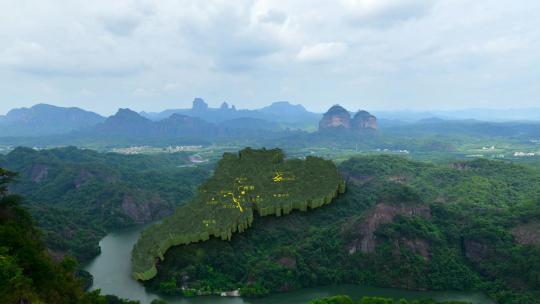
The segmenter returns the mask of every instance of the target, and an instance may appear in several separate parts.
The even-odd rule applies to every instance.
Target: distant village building
[[[534,152],[514,152],[514,157],[532,157],[536,155]]]
[[[239,290],[235,290],[231,291],[221,292],[220,296],[221,295],[223,297],[239,297],[240,295],[240,294]]]

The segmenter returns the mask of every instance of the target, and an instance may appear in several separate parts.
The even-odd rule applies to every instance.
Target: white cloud
[[[136,91],[141,110],[158,110],[163,108],[188,106],[194,96],[202,96],[218,104],[225,99],[240,107],[260,107],[276,99],[305,103],[309,109],[324,111],[330,104],[365,103],[365,108],[429,107],[434,100],[461,107],[469,105],[471,100],[486,100],[503,103],[514,100],[512,93],[520,91],[521,104],[534,105],[540,95],[536,71],[540,70],[540,23],[537,17],[540,1],[524,0],[509,4],[503,0],[307,0],[303,1],[251,0],[226,1],[222,0],[134,0],[106,1],[0,0],[0,89],[3,93],[0,112],[37,101],[68,105],[89,106],[95,110],[108,112],[127,106]],[[92,92],[87,101],[84,89]],[[54,92],[43,90],[44,86],[54,88]],[[490,87],[498,87],[496,95]]]
[[[427,14],[429,10],[436,2],[436,0],[343,0],[344,5],[347,10],[348,20],[358,25],[384,27],[389,26],[404,21],[421,17]]]
[[[303,46],[297,55],[297,60],[304,62],[322,62],[330,60],[338,57],[342,55],[347,49],[346,44],[339,42],[330,42],[326,43],[320,43],[308,46]]]
[[[259,21],[266,23],[283,24],[286,20],[287,19],[287,15],[283,12],[275,10],[270,10],[258,16]]]
[[[142,88],[137,88],[133,91],[133,95],[139,97],[145,97],[153,95],[153,94],[150,90]]]

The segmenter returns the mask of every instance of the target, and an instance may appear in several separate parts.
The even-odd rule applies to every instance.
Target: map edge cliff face
[[[162,224],[157,224],[144,231],[132,251],[132,275],[134,279],[144,281],[153,278],[157,273],[156,263],[164,258],[164,254],[171,247],[209,240],[211,236],[230,241],[233,233],[237,232],[241,233],[250,227],[253,221],[255,211],[260,216],[274,215],[279,216],[287,214],[294,210],[307,211],[328,204],[339,194],[345,192],[345,182],[333,162],[316,157],[310,157],[305,160],[284,160],[283,152],[279,149],[268,150],[264,149],[256,150],[246,148],[237,154],[226,153],[218,165],[217,171],[226,163],[240,160],[245,155],[261,153],[268,161],[274,164],[292,164],[307,168],[320,166],[324,168],[324,172],[317,172],[329,182],[322,184],[313,184],[303,181],[295,185],[300,185],[299,193],[305,193],[304,197],[292,194],[279,202],[278,193],[274,193],[274,198],[270,204],[257,204],[253,202],[243,202],[244,209],[240,206],[236,209],[237,202],[231,193],[222,193],[224,197],[232,197],[235,204],[230,204],[227,209],[209,208],[205,214],[209,218],[203,221],[202,227],[197,227],[198,221],[192,219],[197,218],[197,207],[202,208],[200,198],[210,192],[211,184],[222,177],[215,174],[199,188],[197,196],[189,203],[183,206],[172,216],[163,220]],[[185,221],[180,221],[182,214],[190,214],[189,220],[191,225],[196,227],[181,227],[186,226]],[[275,175],[272,181],[286,180],[290,178],[287,174],[283,175]],[[224,221],[221,216],[232,212],[233,216]],[[313,176],[313,180],[323,180],[318,176]],[[210,218],[214,214],[219,214],[220,217]],[[314,189],[305,188],[310,185]],[[315,175],[308,171],[308,175]]]

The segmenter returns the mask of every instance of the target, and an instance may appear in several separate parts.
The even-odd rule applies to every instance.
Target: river
[[[144,226],[139,226],[128,229],[120,230],[109,234],[100,241],[101,254],[88,264],[85,269],[93,275],[94,281],[90,290],[101,289],[102,294],[110,294],[133,300],[138,300],[143,304],[148,304],[154,299],[163,299],[172,304],[286,304],[305,304],[315,298],[340,294],[346,294],[357,300],[363,296],[377,296],[412,299],[431,298],[441,301],[457,300],[468,301],[474,304],[495,304],[491,300],[481,293],[467,292],[420,292],[395,289],[389,289],[362,287],[354,285],[342,285],[302,289],[297,291],[273,295],[260,299],[248,299],[211,296],[189,298],[179,297],[161,297],[146,290],[143,285],[132,279],[130,274],[131,268],[130,252]]]

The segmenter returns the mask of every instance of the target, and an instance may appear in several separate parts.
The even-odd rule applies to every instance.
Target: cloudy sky
[[[0,0],[0,114],[14,107],[28,106],[41,102],[64,106],[78,106],[109,115],[121,107],[150,111],[190,106],[193,97],[203,97],[212,107],[226,101],[242,108],[257,108],[279,99],[303,104],[310,110],[323,111],[336,102],[351,109],[364,108],[369,110],[406,109],[424,110],[481,107],[499,108],[540,106],[540,0],[306,0],[302,1],[226,0],[218,1],[146,0],[85,1],[69,0]]]

